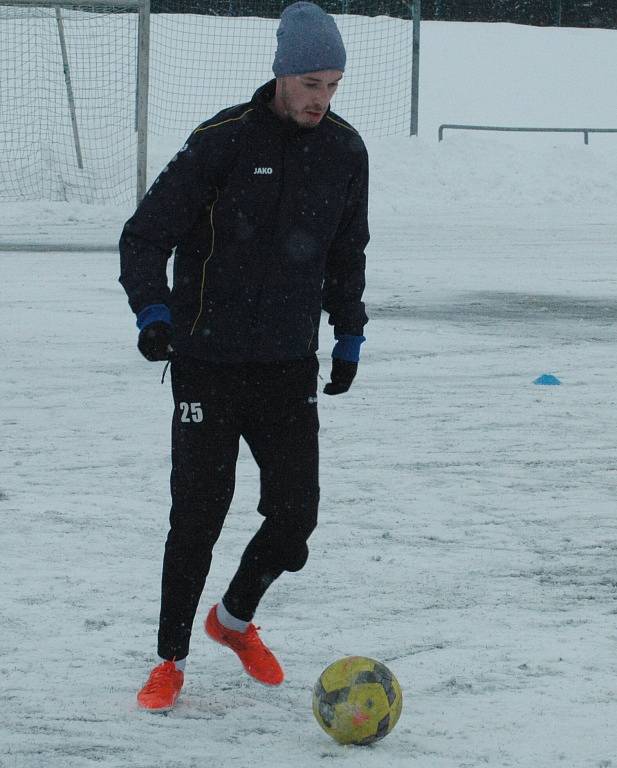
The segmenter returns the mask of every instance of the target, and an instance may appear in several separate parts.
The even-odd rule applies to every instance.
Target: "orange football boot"
[[[229,629],[222,625],[218,619],[215,604],[210,610],[204,623],[205,632],[213,640],[231,649],[236,653],[248,674],[258,681],[266,685],[275,686],[280,685],[284,679],[284,672],[274,655],[258,636],[257,628],[251,622],[245,632],[241,632]]]
[[[184,675],[182,671],[177,669],[174,661],[165,661],[153,669],[146,683],[137,695],[137,701],[140,708],[156,712],[165,712],[171,710],[175,704],[183,685]]]

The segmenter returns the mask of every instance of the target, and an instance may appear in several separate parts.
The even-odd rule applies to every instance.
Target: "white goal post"
[[[75,200],[88,203],[139,200],[145,192],[146,180],[150,0],[0,0],[0,200]]]

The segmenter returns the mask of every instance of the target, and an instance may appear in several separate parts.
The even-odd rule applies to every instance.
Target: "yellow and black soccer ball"
[[[323,671],[313,689],[313,712],[317,721],[326,732],[340,744],[367,745],[385,737],[396,725],[402,709],[402,694],[398,681],[390,670],[383,664],[367,657],[353,656],[337,660]]]

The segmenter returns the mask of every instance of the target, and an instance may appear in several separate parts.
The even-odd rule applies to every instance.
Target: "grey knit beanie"
[[[312,2],[296,2],[283,10],[277,34],[277,48],[272,69],[276,77],[301,74],[325,70],[345,70],[346,54],[342,39],[333,17]]]

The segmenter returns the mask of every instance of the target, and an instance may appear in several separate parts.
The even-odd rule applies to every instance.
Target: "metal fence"
[[[438,140],[442,141],[445,130],[491,131],[502,132],[517,132],[556,133],[582,133],[584,136],[584,143],[589,145],[589,134],[594,133],[617,133],[617,129],[599,128],[561,128],[539,127],[517,127],[495,126],[468,125],[458,124],[441,124],[438,130]]]

